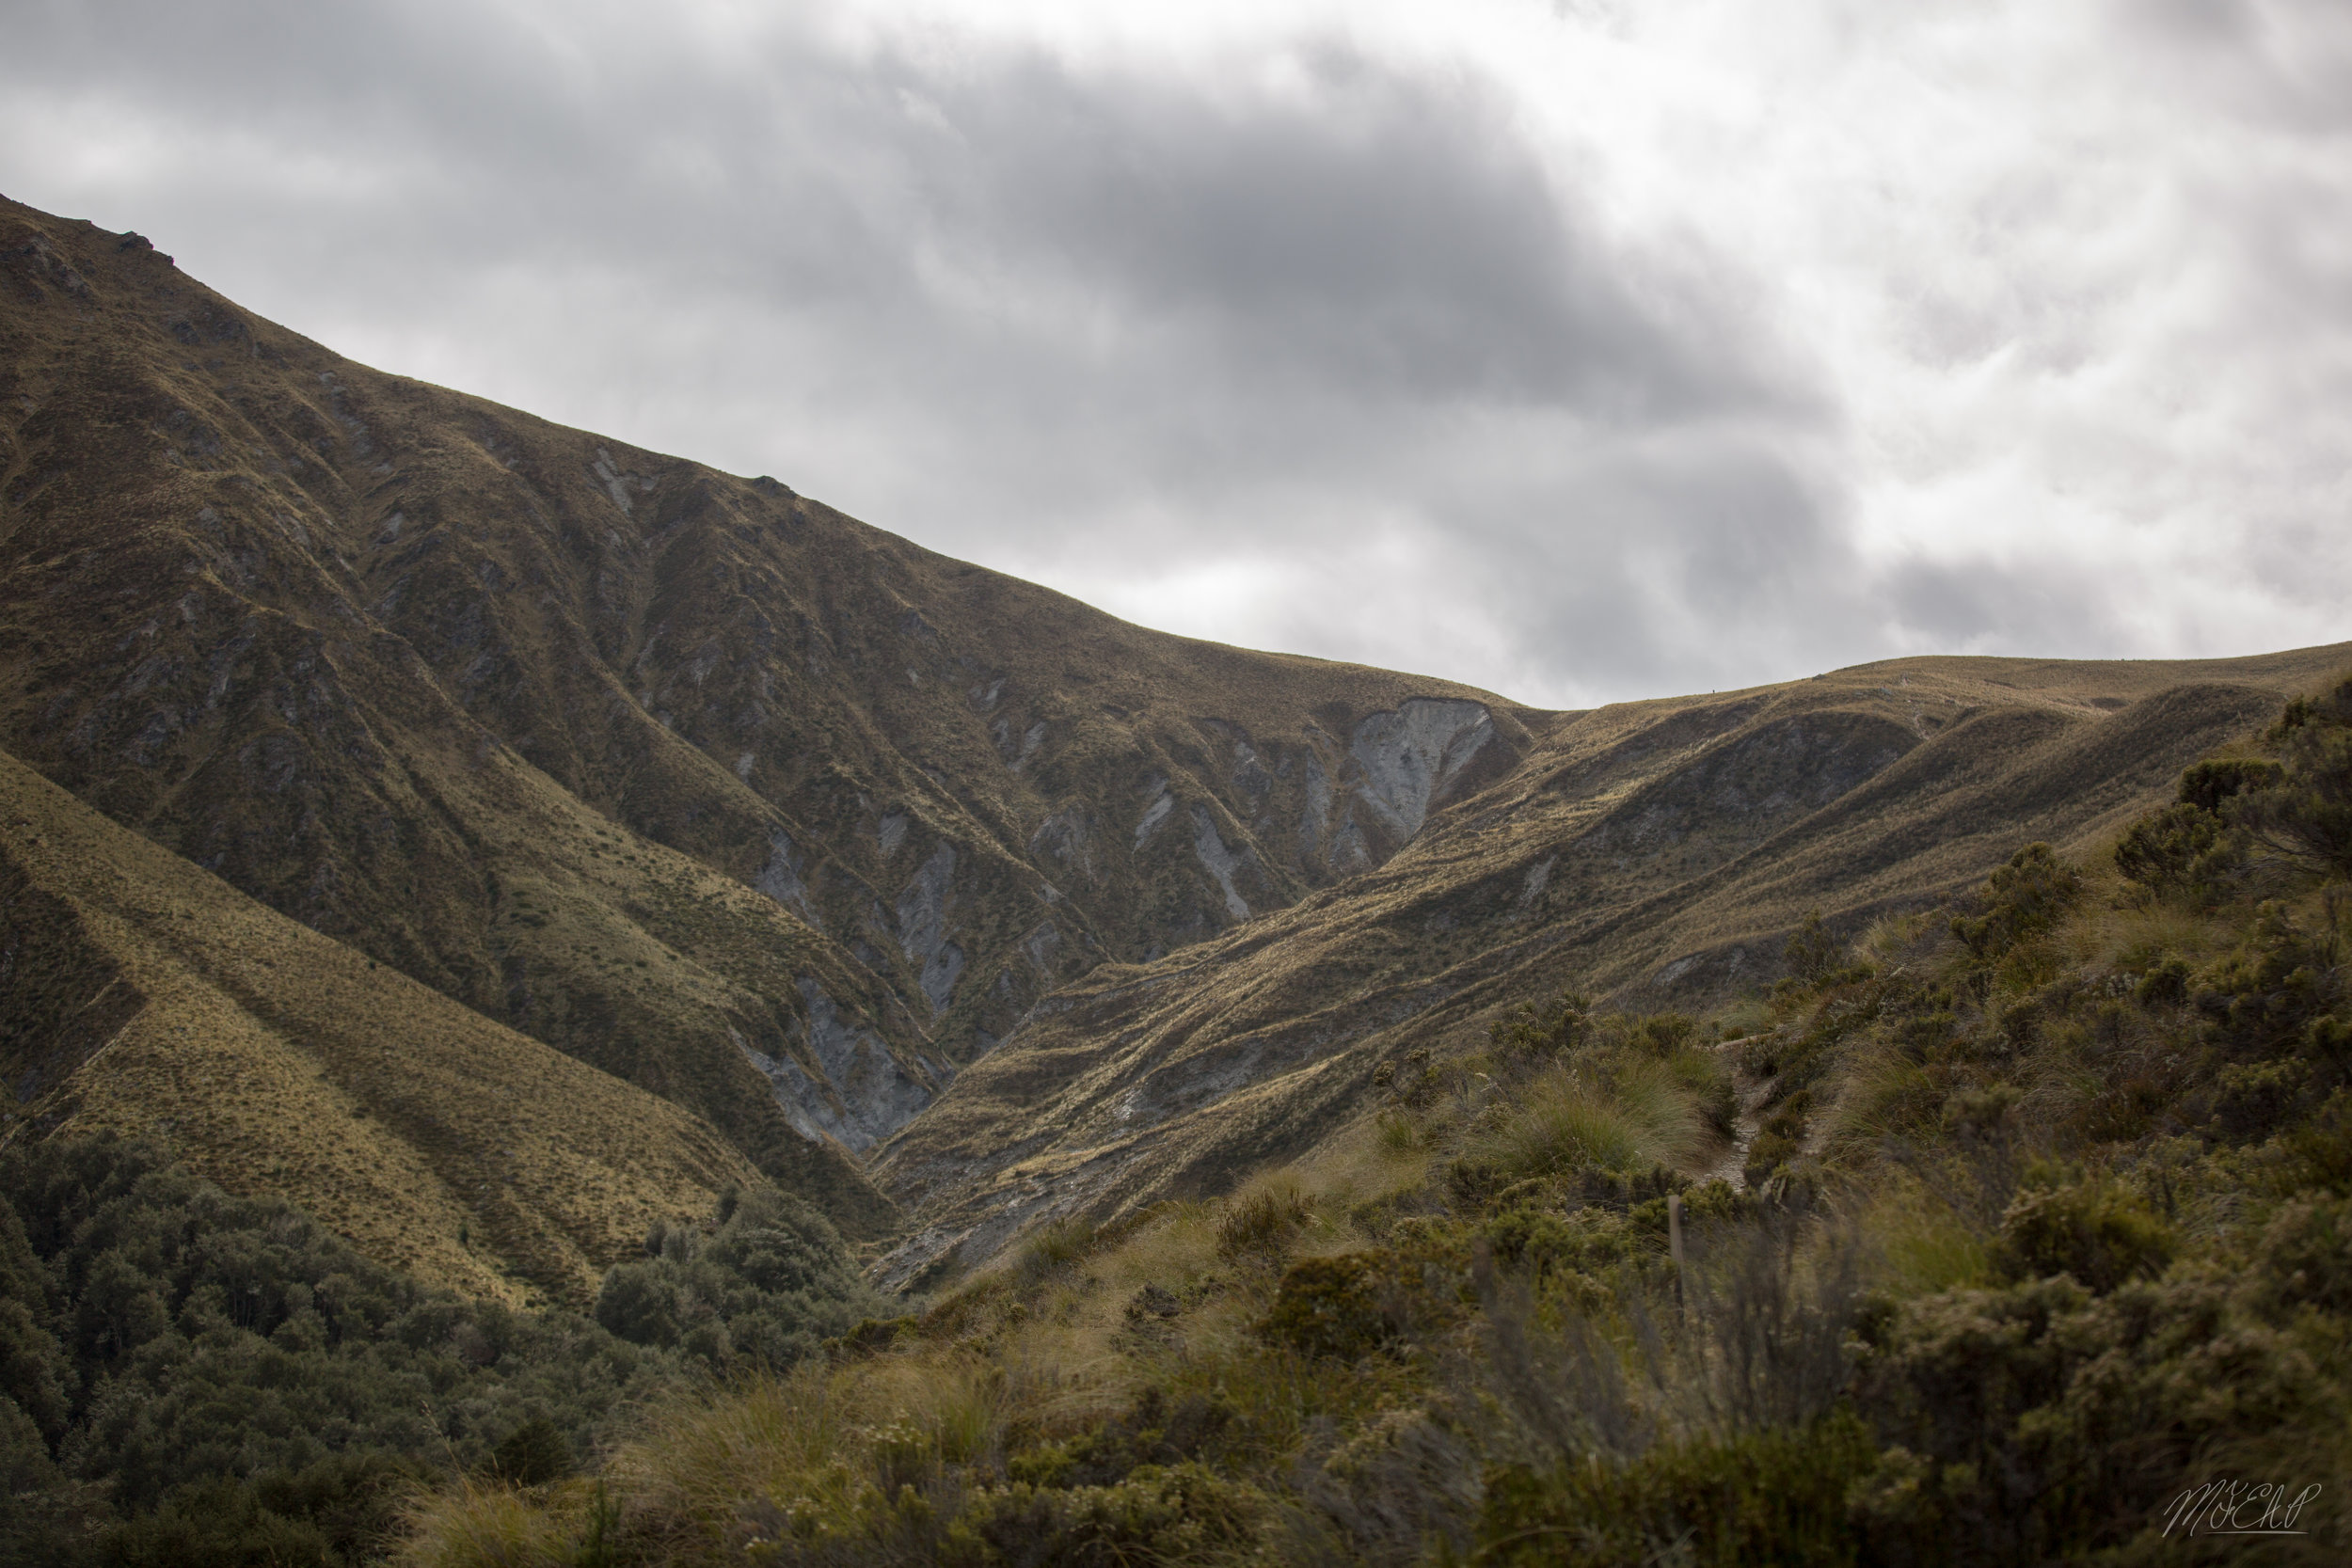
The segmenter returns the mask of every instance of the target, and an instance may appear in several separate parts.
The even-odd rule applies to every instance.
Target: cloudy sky
[[[0,0],[0,193],[153,238],[197,277],[353,356],[742,473],[771,473],[876,524],[1174,631],[1438,673],[1552,705],[1743,685],[1913,651],[2145,657],[2233,654],[2352,638],[2352,7],[2336,0],[1295,0],[754,3],[750,0]]]

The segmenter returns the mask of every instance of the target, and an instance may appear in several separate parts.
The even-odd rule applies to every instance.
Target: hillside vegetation
[[[725,1195],[713,1229],[657,1224],[633,1259],[606,1275],[591,1318],[560,1308],[524,1311],[432,1290],[367,1260],[307,1212],[278,1201],[233,1198],[135,1140],[68,1134],[0,1158],[0,1564],[323,1565],[375,1560],[393,1541],[407,1498],[455,1473],[540,1486],[575,1472],[635,1405],[702,1379],[792,1365],[874,1306],[822,1219],[764,1189]]]
[[[896,538],[804,498],[349,362],[211,293],[145,241],[0,202],[0,1558],[44,1563],[470,1563],[1911,1562],[2194,1560],[2219,1548],[2196,1488],[2303,1531],[2229,1543],[2230,1555],[2334,1561],[2345,1546],[2352,1212],[2352,1006],[2343,980],[2352,821],[2352,646],[2204,661],[1897,660],[1757,689],[1549,714],[1442,680],[1169,638]]]
[[[1381,1065],[1378,1113],[1230,1196],[1038,1230],[1006,1262],[908,1316],[862,1325],[826,1361],[668,1405],[611,1453],[599,1482],[444,1493],[419,1504],[409,1560],[429,1563],[616,1561],[1116,1563],[1250,1561],[2036,1563],[2056,1560],[2341,1560],[2352,1472],[2352,1006],[2344,962],[2352,895],[2352,679],[2182,773],[2175,800],[2074,856],[2031,842],[1948,905],[1886,917],[1852,940],[1801,923],[1778,984],[1707,1015],[1601,1010],[1572,990],[1500,1016],[1471,1050],[1413,1050]],[[2300,1532],[2246,1540],[2215,1532],[2263,1523]]]

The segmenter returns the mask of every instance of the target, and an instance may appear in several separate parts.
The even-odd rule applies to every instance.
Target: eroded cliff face
[[[1449,683],[1151,634],[1036,587],[935,556],[762,480],[740,480],[351,363],[219,299],[147,245],[10,204],[0,214],[0,741],[86,800],[284,912],[488,1015],[707,1116],[774,1176],[818,1195],[854,1230],[892,1223],[850,1157],[900,1128],[1050,990],[1106,960],[1140,961],[1212,937],[1394,855],[1434,807],[1494,779],[1531,743],[1530,714]]]

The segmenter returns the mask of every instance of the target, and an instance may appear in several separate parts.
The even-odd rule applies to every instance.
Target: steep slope
[[[741,481],[352,364],[203,290],[145,240],[0,205],[0,743],[82,799],[275,908],[472,1007],[704,1115],[751,1158],[863,1235],[888,1229],[892,1214],[850,1157],[899,1127],[1052,988],[1106,959],[1147,960],[1388,859],[1436,808],[1507,773],[1532,742],[1529,713],[1447,683],[1147,633],[1049,592],[932,555],[762,481]]]
[[[2110,663],[1948,658],[1903,659],[1753,691],[1615,706],[1561,721],[1510,779],[1434,816],[1422,835],[1380,869],[1151,967],[1104,967],[1042,1002],[1012,1036],[890,1145],[877,1169],[921,1222],[886,1268],[901,1283],[936,1265],[977,1263],[1038,1220],[1078,1212],[1103,1218],[1166,1196],[1219,1191],[1260,1164],[1295,1157],[1363,1109],[1373,1070],[1413,1048],[1460,1042],[1504,1006],[1575,985],[1626,1006],[1706,1005],[1778,976],[1786,933],[1812,909],[1843,932],[1975,882],[2027,838],[2082,850],[2166,796],[2184,765],[2274,715],[2280,699],[2352,661],[2352,644],[2237,660]]]
[[[725,1187],[759,1180],[745,1158],[702,1120],[506,1028],[250,900],[216,878],[103,817],[14,759],[0,752],[0,1070],[8,1088],[7,1136],[108,1129],[163,1139],[196,1169],[236,1194],[279,1196],[308,1208],[375,1259],[477,1297],[585,1299],[606,1267],[638,1253],[652,1221],[706,1218]]]

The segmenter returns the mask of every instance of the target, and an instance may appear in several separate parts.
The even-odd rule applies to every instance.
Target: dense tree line
[[[730,1196],[711,1235],[683,1224],[658,1227],[645,1260],[613,1270],[593,1318],[561,1310],[524,1312],[437,1292],[362,1257],[304,1212],[279,1202],[235,1197],[177,1167],[154,1147],[111,1138],[59,1138],[11,1151],[0,1164],[0,1563],[331,1563],[361,1560],[383,1545],[404,1498],[453,1472],[546,1483],[585,1465],[621,1415],[701,1378],[796,1360],[863,1315],[870,1300],[824,1222],[769,1191]]]

